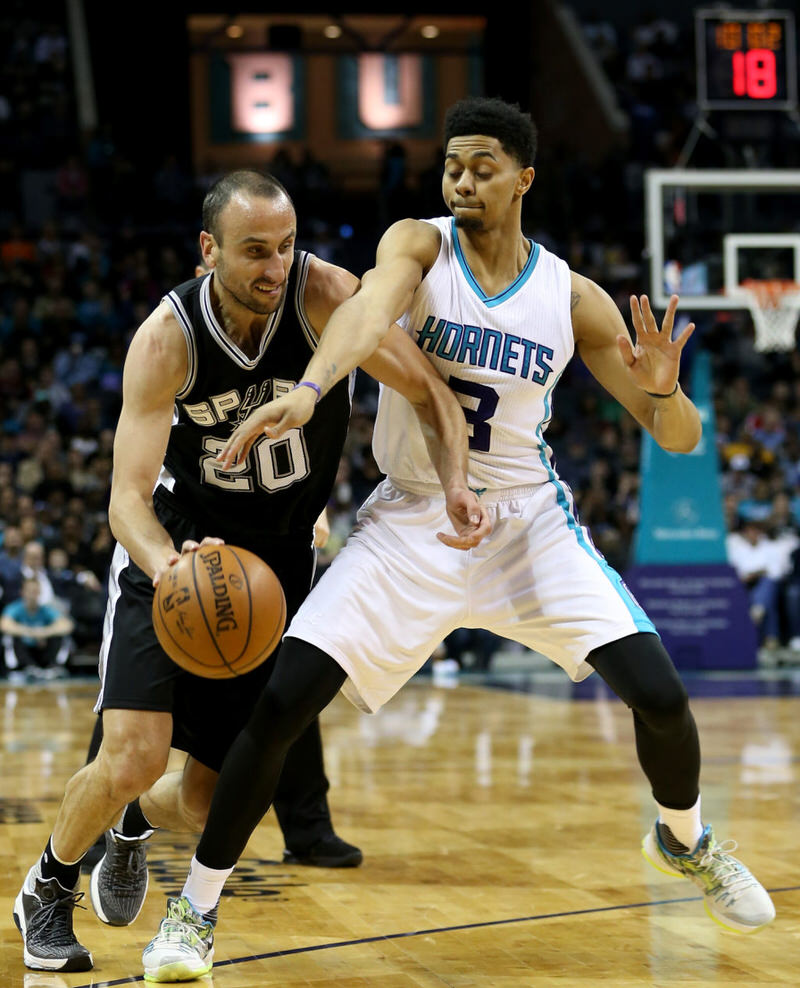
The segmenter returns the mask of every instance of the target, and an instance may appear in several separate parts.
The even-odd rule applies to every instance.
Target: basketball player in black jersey
[[[291,810],[291,792],[285,803],[280,792],[276,800],[276,814],[280,827],[287,826],[283,833],[285,841],[284,859],[285,863],[323,867],[349,867],[358,866],[362,859],[361,852],[334,835],[322,838],[302,851],[294,851],[308,842],[301,839],[299,843],[292,831],[292,825],[299,826],[303,823],[302,812],[293,814]],[[106,834],[104,832],[81,859],[81,872],[90,874],[106,853]],[[313,545],[317,549],[323,549],[327,543],[330,533],[327,509],[323,508],[314,525]],[[92,762],[97,755],[102,741],[102,715],[97,716],[87,751],[86,762]],[[212,270],[205,264],[201,256],[194,270],[195,278],[202,278]],[[174,751],[175,760],[168,765],[168,771],[183,771],[178,751]],[[324,784],[324,773],[312,773],[309,781],[313,781],[315,774]],[[132,842],[140,835],[128,835]],[[178,782],[178,775],[171,782]]]
[[[100,661],[103,740],[96,758],[68,781],[53,833],[41,858],[31,867],[15,903],[14,918],[24,938],[24,963],[34,969],[77,971],[92,968],[92,954],[74,936],[72,921],[82,857],[100,833],[119,826],[107,841],[108,854],[92,874],[91,900],[101,920],[125,926],[138,916],[147,887],[141,836],[155,828],[201,830],[223,756],[245,722],[271,670],[271,663],[234,680],[205,680],[175,667],[157,644],[151,621],[153,587],[183,553],[223,541],[243,546],[263,557],[281,579],[291,617],[310,588],[314,569],[313,526],[327,500],[335,478],[350,414],[350,381],[346,378],[328,392],[313,423],[274,441],[265,436],[226,470],[217,459],[236,425],[266,401],[308,384],[300,376],[331,313],[358,287],[356,277],[295,248],[296,217],[289,195],[274,178],[241,170],[216,182],[204,200],[201,251],[212,274],[182,284],[168,295],[135,334],[125,364],[122,410],[116,433],[109,520],[118,543],[113,560]],[[455,535],[438,534],[445,544],[465,550],[477,544],[487,530],[486,515],[466,483],[467,432],[460,404],[406,335],[396,326],[385,346],[363,365],[368,372],[405,395],[415,408],[446,496]],[[281,825],[297,844],[289,848],[299,858],[320,841],[335,841],[327,804],[318,724],[314,722],[295,744],[282,777],[287,810]],[[163,774],[171,744],[189,753],[181,778]],[[120,868],[103,869],[110,851]]]

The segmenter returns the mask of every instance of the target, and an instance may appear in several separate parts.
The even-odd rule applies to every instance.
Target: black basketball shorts
[[[95,710],[121,709],[171,712],[173,719],[172,746],[185,751],[207,767],[218,771],[231,744],[247,720],[274,663],[275,654],[251,673],[225,680],[205,679],[184,671],[169,658],[158,643],[152,624],[153,589],[151,579],[132,561],[122,546],[117,544],[112,563],[99,666],[101,688]],[[239,537],[236,543],[260,556],[273,568],[283,587],[287,605],[287,624],[311,588],[316,557],[309,534],[266,538],[254,538],[245,545]],[[157,493],[154,502],[157,516],[171,536],[178,550],[186,539],[199,540],[208,535],[225,538],[223,523],[202,523],[184,515]]]

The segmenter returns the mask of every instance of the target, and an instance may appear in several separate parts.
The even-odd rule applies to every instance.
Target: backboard
[[[681,296],[681,307],[686,311],[749,308],[748,301],[735,287],[748,280],[771,280],[800,283],[800,170],[720,170],[674,169],[647,171],[645,178],[646,216],[646,240],[650,272],[650,297],[656,307],[663,309],[674,291]]]

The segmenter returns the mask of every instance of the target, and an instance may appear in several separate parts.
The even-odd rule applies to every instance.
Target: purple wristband
[[[322,397],[321,389],[316,383],[309,381],[301,381],[291,389],[296,390],[302,386],[308,387],[315,391],[317,396],[316,399],[315,404],[319,403]]]

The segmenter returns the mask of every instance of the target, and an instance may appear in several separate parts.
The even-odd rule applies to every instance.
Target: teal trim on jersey
[[[550,420],[550,396],[560,376],[558,376],[544,396],[545,416],[536,428],[536,435],[539,442],[540,459],[557,494],[557,503],[564,513],[568,526],[573,532],[579,544],[599,566],[622,600],[630,614],[638,631],[658,634],[653,623],[625,586],[620,575],[612,568],[587,538],[587,533],[579,524],[573,514],[563,485],[553,470],[545,454],[546,444],[541,433],[544,423]]]
[[[487,296],[474,277],[464,256],[458,236],[454,218],[451,218],[451,234],[457,260],[468,283],[475,293],[487,307],[491,308],[500,304],[518,292],[529,278],[535,268],[539,258],[541,250],[540,245],[528,239],[531,246],[527,261],[522,270],[513,282],[500,293],[491,297]]]

